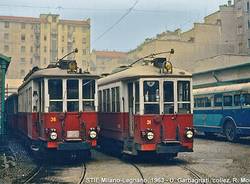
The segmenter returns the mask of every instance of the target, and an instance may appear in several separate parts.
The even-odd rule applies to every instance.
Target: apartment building
[[[179,29],[172,31],[168,31],[158,34],[156,37],[147,39],[135,49],[128,52],[128,57],[132,60],[136,58],[142,57],[151,53],[161,52],[169,50],[174,47],[176,53],[172,57],[173,64],[177,67],[184,68],[190,72],[194,72],[195,63],[202,60],[206,60],[207,57],[210,62],[212,60],[208,58],[216,58],[221,55],[220,59],[228,60],[237,57],[228,57],[228,55],[235,55],[244,59],[250,54],[250,4],[249,0],[236,0],[233,2],[229,0],[228,4],[219,6],[219,10],[205,17],[204,18],[204,22],[200,23],[194,23],[194,26],[190,30],[183,32]]]
[[[95,72],[98,74],[107,74],[112,72],[115,68],[123,65],[127,65],[127,55],[125,52],[113,51],[101,51],[93,50],[91,54],[90,67],[91,71]]]
[[[75,48],[78,48],[78,54],[68,56],[68,60],[74,58],[78,61],[78,66],[83,68],[88,66],[85,64],[90,57],[90,19],[84,20],[68,20],[60,19],[59,15],[53,14],[41,14],[39,18],[29,17],[0,16],[0,40],[2,40],[2,44],[0,44],[0,53],[7,55],[12,57],[12,62],[9,67],[7,75],[7,79],[22,79],[34,66],[45,67],[50,64],[55,62],[62,57]]]

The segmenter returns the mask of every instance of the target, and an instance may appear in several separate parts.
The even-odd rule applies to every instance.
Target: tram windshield
[[[79,81],[76,79],[68,79],[67,82],[67,110],[68,112],[72,112],[79,111]]]
[[[89,80],[83,80],[82,83],[82,88],[83,104],[83,111],[94,111],[95,109],[94,101],[95,95],[95,80],[91,79]]]
[[[144,92],[144,114],[159,114],[160,110],[159,101],[160,103],[159,86],[159,81],[154,81],[149,80],[151,81],[145,81],[143,82]]]

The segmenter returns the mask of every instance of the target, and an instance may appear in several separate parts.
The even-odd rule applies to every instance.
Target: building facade
[[[230,54],[233,55],[240,55],[244,56],[250,54],[250,9],[249,0],[234,0],[236,2],[228,1],[228,4],[219,6],[219,10],[205,17],[203,23],[194,23],[193,28],[183,33],[180,29],[173,31],[167,31],[157,35],[155,38],[147,39],[135,49],[128,53],[128,57],[132,60],[136,58],[139,58],[152,53],[167,51],[174,47],[175,51],[175,54],[171,56],[174,66],[184,68],[191,72],[193,71],[196,63],[207,58],[213,58],[217,56]]]
[[[12,61],[7,74],[7,79],[22,79],[34,66],[45,67],[50,63],[54,63],[59,59],[75,48],[78,48],[78,54],[68,56],[68,60],[75,56],[79,67],[86,67],[86,61],[89,60],[90,54],[90,19],[84,20],[67,20],[59,19],[59,15],[51,14],[41,14],[39,18],[27,17],[0,16],[0,38],[3,42],[0,46],[0,52],[12,57]]]
[[[123,52],[113,51],[99,51],[93,50],[91,54],[90,66],[90,70],[100,75],[102,74],[106,74],[110,73],[116,68],[123,65],[127,65],[128,64],[127,59],[127,53]]]

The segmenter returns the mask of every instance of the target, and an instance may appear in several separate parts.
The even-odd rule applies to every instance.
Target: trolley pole
[[[1,135],[0,135],[2,139],[3,140],[6,133],[5,127],[6,129],[5,123],[6,119],[5,121],[5,80],[6,68],[6,64],[4,63],[2,63],[1,68],[2,75],[1,78],[1,117],[0,132]]]

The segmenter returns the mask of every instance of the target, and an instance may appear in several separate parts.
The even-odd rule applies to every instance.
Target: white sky
[[[60,18],[67,19],[91,19],[91,48],[99,50],[113,50],[128,51],[135,48],[146,39],[144,38],[152,37],[161,32],[168,30],[174,30],[180,27],[183,31],[191,28],[194,22],[202,22],[204,16],[216,11],[219,9],[219,5],[226,4],[228,0],[139,0],[134,9],[113,28],[96,41],[96,39],[101,35],[132,7],[136,0],[0,0],[0,15],[21,16],[30,16],[39,17],[39,14],[44,13],[53,13],[60,14]]]

